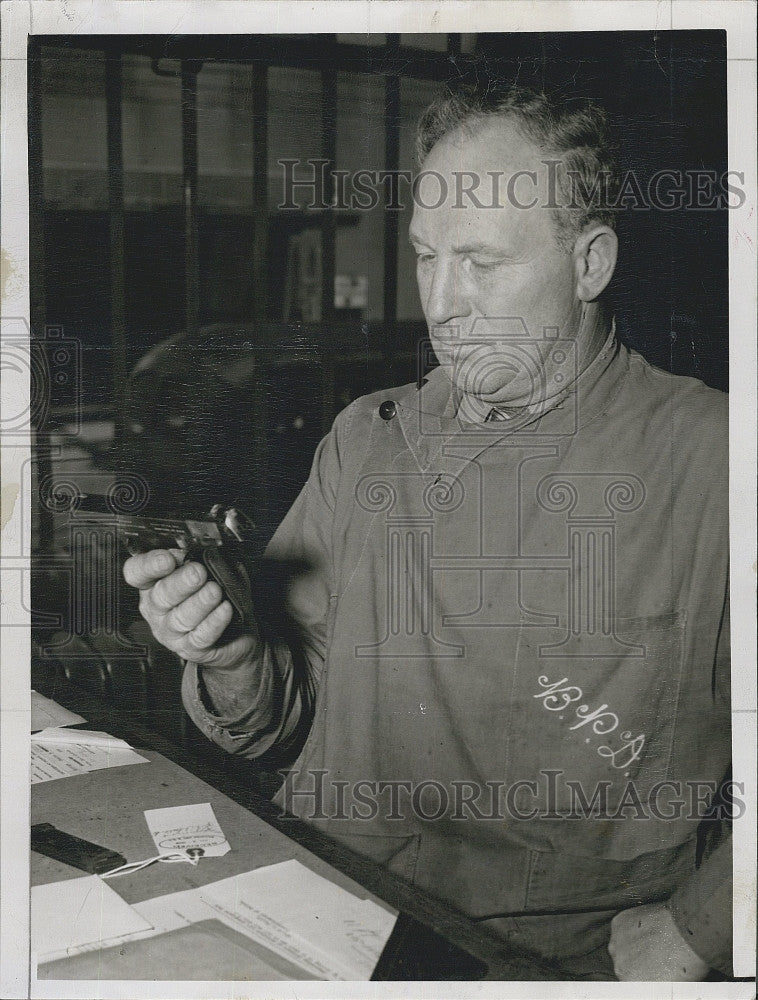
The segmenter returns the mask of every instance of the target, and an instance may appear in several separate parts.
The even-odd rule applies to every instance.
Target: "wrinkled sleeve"
[[[722,842],[669,900],[669,908],[679,931],[694,952],[713,969],[717,970],[728,976],[732,975],[732,861],[731,836]]]
[[[351,406],[339,415],[330,433],[321,442],[316,451],[308,480],[266,549],[266,559],[294,570],[287,597],[287,611],[295,630],[285,635],[264,637],[256,654],[261,668],[259,689],[249,706],[234,717],[216,714],[208,699],[202,680],[203,668],[193,663],[186,663],[182,683],[182,697],[186,711],[197,727],[211,740],[230,753],[252,759],[260,756],[271,748],[286,750],[310,724],[317,690],[325,662],[327,619],[334,578],[333,523],[337,491],[342,464],[341,455],[351,422],[352,411]]]
[[[669,908],[679,931],[695,953],[712,968],[728,976],[732,975],[732,903],[733,895],[732,840],[726,819],[715,825],[718,843],[700,865],[676,891],[669,901]],[[713,691],[715,700],[730,704],[730,613],[727,587],[713,671]],[[729,812],[729,798],[726,803]]]

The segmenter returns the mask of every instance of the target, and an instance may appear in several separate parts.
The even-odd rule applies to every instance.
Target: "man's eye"
[[[489,258],[470,257],[469,260],[472,266],[478,270],[491,270],[499,266],[502,262],[501,260]]]
[[[430,253],[418,252],[417,250],[417,262],[425,264],[431,263],[434,259],[435,255]]]

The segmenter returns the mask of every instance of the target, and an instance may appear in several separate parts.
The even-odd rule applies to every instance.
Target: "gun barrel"
[[[178,548],[187,549],[193,546],[221,546],[224,542],[218,522],[212,520],[190,519],[178,517],[122,513],[114,509],[108,498],[98,495],[89,495],[81,498],[69,513],[69,523],[104,530],[116,530],[120,539],[129,551],[145,551],[151,548]]]

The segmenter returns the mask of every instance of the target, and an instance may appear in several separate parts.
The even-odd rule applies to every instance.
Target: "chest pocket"
[[[618,618],[608,634],[567,635],[560,627],[521,625],[513,672],[510,702],[512,709],[505,736],[503,765],[507,784],[532,782],[534,786],[524,786],[523,803],[551,816],[570,817],[600,789],[610,813],[631,793],[645,803],[658,782],[668,779],[681,685],[686,613],[678,612],[639,618]],[[591,849],[611,850],[612,832],[605,831],[606,844]]]

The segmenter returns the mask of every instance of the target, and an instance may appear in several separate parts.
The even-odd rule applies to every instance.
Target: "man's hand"
[[[665,903],[656,903],[632,908],[621,912],[614,917],[611,924],[611,936],[608,950],[613,960],[615,974],[620,981],[664,981],[668,982],[687,981],[692,982],[705,980],[710,968],[689,946],[680,933]]]
[[[147,553],[133,556],[124,565],[125,582],[140,590],[140,611],[158,642],[184,659],[220,670],[233,670],[248,663],[258,640],[253,634],[242,635],[225,644],[218,644],[232,618],[233,610],[229,601],[223,599],[223,592],[215,581],[209,580],[206,568],[198,562],[190,561],[182,564],[182,553],[178,550],[157,549]]]

